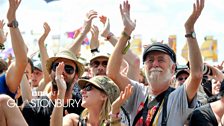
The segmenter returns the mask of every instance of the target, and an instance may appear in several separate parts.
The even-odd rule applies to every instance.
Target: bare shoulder
[[[74,113],[70,113],[72,114],[69,114],[63,117],[63,126],[78,126],[79,117],[80,116]]]

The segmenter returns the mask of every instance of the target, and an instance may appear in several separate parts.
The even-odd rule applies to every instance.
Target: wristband
[[[128,39],[128,45],[123,49],[122,54],[125,55],[130,47],[130,41]]]
[[[110,32],[106,38],[106,40],[110,40],[110,39],[114,34]]]
[[[0,50],[4,50],[5,48],[4,44],[0,43]]]
[[[127,33],[123,31],[122,34],[122,36],[126,37],[129,41],[131,38]]]
[[[99,52],[98,48],[94,48],[96,49],[91,49],[91,53],[98,52]]]

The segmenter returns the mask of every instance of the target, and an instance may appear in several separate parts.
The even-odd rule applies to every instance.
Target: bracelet
[[[112,110],[109,114],[109,116],[113,118],[117,118],[121,117],[119,112],[115,114],[112,113]]]
[[[110,32],[106,38],[106,40],[110,40],[111,37],[115,35],[114,34]]]
[[[91,53],[98,52],[99,52],[98,48],[94,48],[96,49],[91,49]]]

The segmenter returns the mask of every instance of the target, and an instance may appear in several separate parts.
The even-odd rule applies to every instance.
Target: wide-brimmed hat
[[[112,103],[117,99],[120,94],[120,91],[118,87],[111,79],[106,76],[96,76],[94,77],[89,80],[86,79],[82,79],[78,80],[78,84],[82,90],[86,85],[88,83],[90,83],[96,86],[101,89],[106,93],[109,98],[110,102]]]
[[[109,59],[109,56],[111,56],[107,53],[95,53],[91,56],[93,57],[90,57],[89,61],[90,63],[94,60],[98,58],[102,58],[100,57],[104,58]]]
[[[158,51],[163,52],[169,55],[173,62],[176,63],[176,55],[174,51],[166,44],[164,44],[160,42],[156,42],[146,47],[143,53],[143,63],[145,62],[146,58],[146,57],[150,52],[154,51]]]
[[[58,53],[57,53],[55,57],[52,57],[47,60],[46,67],[48,72],[51,73],[51,71],[52,63],[56,61],[58,59],[68,59],[72,61],[74,61],[74,62],[77,66],[76,70],[77,68],[78,70],[77,69],[78,73],[78,76],[81,77],[85,69],[83,64],[80,62],[79,62],[77,58],[74,54],[74,53],[68,50],[64,50],[62,51]]]

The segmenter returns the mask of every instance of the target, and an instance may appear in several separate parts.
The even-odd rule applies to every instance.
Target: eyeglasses
[[[176,79],[179,81],[186,80],[188,77],[183,78],[181,77]]]
[[[86,91],[90,91],[94,88],[99,90],[102,91],[104,91],[102,89],[92,84],[88,84],[82,89]]]
[[[107,67],[107,65],[108,61],[98,61],[96,60],[92,62],[91,61],[90,66],[95,68],[99,67],[100,63],[103,67]]]
[[[67,65],[67,63],[64,67],[64,69],[66,73],[71,75],[72,74],[75,72],[74,67],[70,65]],[[58,63],[53,63],[52,65],[52,69],[55,73],[56,69],[56,67],[60,64]]]

